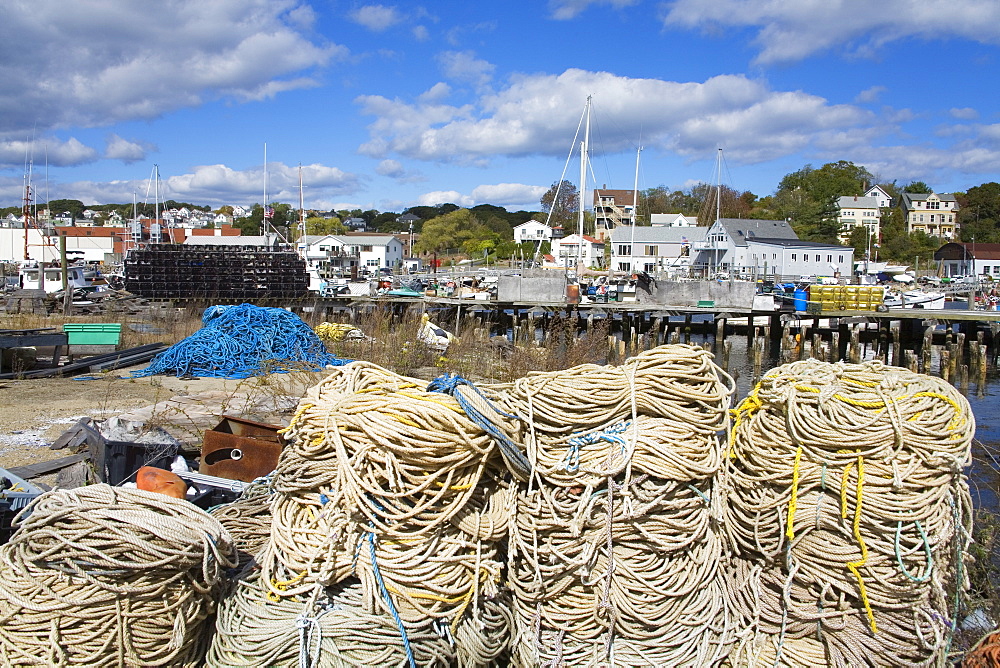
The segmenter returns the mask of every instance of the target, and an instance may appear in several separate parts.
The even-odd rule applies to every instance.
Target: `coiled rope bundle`
[[[213,614],[226,569],[234,565],[229,536],[219,523],[190,503],[155,493],[100,485],[44,493],[30,507],[30,512],[8,544],[0,548],[0,658],[4,665],[88,666],[199,666],[204,652],[204,622]]]
[[[266,545],[270,535],[271,517],[270,503],[273,495],[268,478],[263,478],[253,482],[245,488],[239,498],[232,502],[212,507],[209,512],[229,533],[238,556],[238,568],[242,570]]]
[[[272,526],[269,543],[258,557],[260,572],[256,584],[248,582],[220,613],[219,630],[212,653],[218,665],[240,665],[241,657],[253,655],[246,639],[262,635],[245,629],[254,620],[240,613],[244,598],[273,609],[275,618],[319,618],[334,607],[340,611],[325,624],[349,624],[357,633],[359,652],[375,652],[383,665],[448,665],[462,658],[462,665],[487,665],[506,649],[509,621],[498,602],[502,564],[497,545],[504,538],[516,490],[497,473],[502,466],[493,439],[466,415],[454,398],[422,389],[425,383],[394,374],[360,361],[338,369],[307,393],[286,432],[287,444],[273,478]],[[283,631],[273,635],[276,643],[295,642],[314,665],[340,665],[344,641],[321,625],[315,627],[317,655]],[[383,637],[387,619],[398,639],[393,644]],[[424,647],[428,629],[443,643]],[[352,603],[345,607],[338,597],[349,591]]]
[[[245,378],[263,373],[272,373],[306,369],[313,370],[344,364],[348,362],[327,352],[325,345],[306,323],[294,314],[283,309],[258,307],[248,303],[235,306],[213,306],[206,309],[202,319],[204,326],[198,331],[154,357],[147,368],[133,373],[134,378],[171,372],[178,376]]]
[[[725,526],[733,552],[741,558],[734,567],[734,582],[747,582],[744,606],[754,622],[753,631],[733,657],[734,665],[778,665],[789,661],[788,652],[814,651],[820,642],[829,665],[923,665],[943,663],[949,647],[960,590],[967,586],[964,556],[971,529],[971,497],[962,470],[970,461],[974,422],[967,401],[946,381],[873,362],[861,364],[829,364],[810,360],[785,365],[768,372],[754,391],[737,407],[725,483],[728,492]]]
[[[511,529],[509,567],[518,628],[514,651],[517,665],[714,665],[724,658],[740,624],[728,604],[720,571],[724,542],[714,523],[723,514],[712,478],[723,465],[722,446],[733,382],[703,349],[685,345],[670,345],[647,351],[617,367],[586,365],[559,372],[533,373],[511,384],[487,387],[483,392],[507,412],[525,418],[521,437],[534,474],[522,488]]]

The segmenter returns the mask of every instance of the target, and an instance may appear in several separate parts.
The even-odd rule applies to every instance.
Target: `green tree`
[[[961,239],[970,243],[973,239],[981,243],[995,243],[1000,242],[1000,185],[994,181],[970,188],[964,193],[955,193],[960,206],[956,221],[961,227]]]
[[[68,211],[76,221],[83,218],[83,213],[86,208],[80,200],[62,199],[52,200],[46,204],[54,217]],[[18,214],[21,208],[18,208]]]
[[[306,221],[306,230],[308,235],[315,235],[319,236],[331,234],[336,235],[346,234],[347,230],[339,218],[309,217]]]
[[[924,182],[920,181],[912,181],[901,190],[905,193],[918,194],[929,193],[934,192],[930,186]]]
[[[495,234],[478,220],[469,209],[458,209],[427,220],[424,224],[420,238],[414,244],[414,252],[421,253],[428,253],[432,252],[441,253],[451,250],[464,249],[468,241],[498,240]]]
[[[580,195],[576,186],[567,180],[553,183],[549,190],[544,193],[540,199],[541,208],[546,214],[551,214],[550,223],[552,227],[560,226],[569,229],[577,219],[581,204]]]

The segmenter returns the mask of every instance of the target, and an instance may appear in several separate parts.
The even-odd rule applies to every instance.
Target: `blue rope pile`
[[[133,378],[174,372],[177,377],[191,376],[196,377],[246,378],[267,373],[322,369],[329,365],[339,366],[351,362],[328,353],[325,345],[307,324],[294,314],[283,309],[258,307],[248,303],[235,306],[212,306],[205,310],[202,319],[204,326],[198,331],[154,357],[148,368],[132,373]]]

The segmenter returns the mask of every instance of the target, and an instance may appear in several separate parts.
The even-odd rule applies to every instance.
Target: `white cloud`
[[[618,9],[638,4],[638,0],[549,0],[549,7],[553,18],[559,20],[566,20],[573,19],[592,5],[599,5],[606,4]]]
[[[403,19],[402,14],[394,7],[389,7],[382,5],[367,5],[347,14],[349,19],[375,32],[382,32],[400,23]]]
[[[94,162],[99,158],[98,152],[94,149],[85,145],[74,137],[64,141],[49,136],[32,141],[11,139],[7,140],[0,140],[0,167],[22,167],[30,160],[41,167],[46,162],[51,166],[76,166]]]
[[[419,42],[425,42],[430,39],[430,35],[428,30],[425,26],[421,25],[413,26],[412,33],[415,39]]]
[[[480,185],[472,190],[471,196],[478,203],[486,203],[504,207],[511,211],[521,209],[538,210],[540,199],[549,188],[545,187],[513,183],[501,183],[492,185]]]
[[[879,98],[889,90],[886,87],[881,85],[876,85],[862,91],[855,97],[855,102],[860,103],[872,103],[878,101]]]
[[[759,162],[803,150],[822,141],[824,137],[872,123],[875,116],[863,109],[848,105],[832,105],[822,98],[801,92],[775,92],[761,82],[735,75],[715,76],[702,83],[629,78],[606,73],[571,69],[559,75],[537,75],[517,77],[506,89],[479,98],[475,103],[457,106],[421,101],[412,104],[379,96],[363,96],[356,99],[363,112],[377,119],[369,126],[371,140],[359,148],[362,153],[383,159],[391,153],[423,160],[481,164],[496,156],[565,155],[578,125],[586,93],[593,93],[595,114],[614,121],[615,134],[602,133],[602,150],[607,153],[631,151],[640,136],[647,147],[703,158],[719,146],[726,146],[728,158],[742,162]]]
[[[459,52],[449,51],[438,55],[437,60],[445,76],[451,79],[472,84],[475,88],[481,88],[489,84],[496,67],[487,61],[476,58],[474,53],[470,51]]]
[[[887,43],[908,38],[939,40],[957,37],[989,44],[1000,44],[1000,3],[975,0],[883,0],[874,11],[868,0],[807,1],[789,2],[782,0],[672,0],[663,19],[668,27],[702,28],[707,30],[750,27],[759,29],[755,41],[760,50],[756,60],[763,64],[799,60],[819,52],[841,48],[851,53],[868,55]]]
[[[949,112],[951,116],[957,119],[968,120],[975,120],[979,118],[979,112],[975,109],[967,107],[963,108],[952,108]]]
[[[72,125],[101,126],[124,120],[155,118],[165,112],[223,96],[243,100],[265,99],[282,91],[316,85],[314,70],[347,53],[345,48],[312,39],[301,31],[315,20],[309,9],[293,0],[175,0],[165,3],[101,3],[69,4],[56,0],[39,0],[29,3],[7,3],[4,8],[4,54],[0,61],[0,133],[34,127],[45,129]],[[39,49],[39,44],[58,45]]]
[[[452,203],[462,207],[470,207],[476,204],[475,200],[471,197],[452,190],[453,191],[435,191],[426,193],[418,197],[417,204],[423,206],[436,206],[447,203]]]
[[[159,186],[160,198],[210,205],[215,207],[227,204],[248,204],[262,201],[264,175],[262,167],[237,170],[222,164],[197,166],[187,174],[162,176]],[[85,203],[131,202],[135,193],[141,202],[147,192],[152,192],[146,179],[100,182],[84,181],[52,183],[53,198],[79,199]],[[318,164],[301,166],[307,208],[323,208],[325,203],[354,192],[359,188],[360,177],[337,168]],[[268,162],[268,199],[272,201],[299,202],[299,167],[276,162]],[[12,185],[13,179],[6,180],[0,179],[0,196],[6,193],[8,180]]]
[[[116,134],[111,134],[107,139],[104,157],[111,159],[117,159],[127,164],[139,161],[145,159],[146,155],[149,150],[154,150],[156,148],[144,143],[129,141]]]

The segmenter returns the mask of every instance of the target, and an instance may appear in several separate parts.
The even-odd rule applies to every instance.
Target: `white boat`
[[[41,268],[36,264],[32,266],[22,266],[20,272],[20,286],[24,289],[43,289],[49,293],[61,291],[63,270],[61,267],[48,267]],[[66,268],[69,288],[75,290],[82,289],[88,292],[97,292],[109,290],[110,286],[101,271],[89,265],[73,265]]]
[[[889,308],[910,308],[933,309],[945,309],[945,294],[940,292],[917,290],[907,290],[901,293],[887,293],[884,301],[884,305]]]

